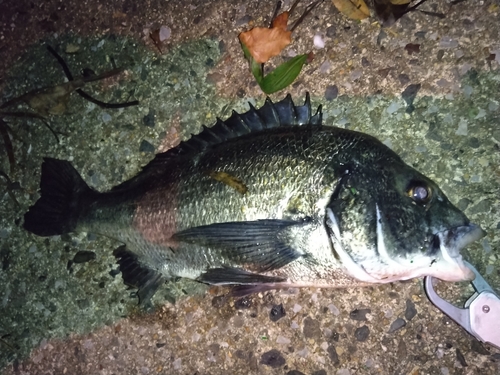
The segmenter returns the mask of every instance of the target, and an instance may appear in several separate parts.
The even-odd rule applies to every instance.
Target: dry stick
[[[415,9],[418,7],[427,1],[428,0],[422,0],[413,6],[405,10],[403,14],[405,14],[411,11],[417,10]]]
[[[56,132],[54,131],[44,117],[35,113],[27,112],[2,112],[4,111],[0,112],[0,116],[23,117],[28,117],[35,118],[41,120],[48,129],[49,129],[56,139],[56,140],[59,144],[59,139]],[[61,134],[66,135],[68,135],[62,132],[59,132]],[[12,132],[12,130],[8,129]]]
[[[14,171],[15,160],[14,155],[12,143],[9,136],[8,131],[9,128],[7,124],[1,119],[0,120],[0,133],[3,139],[9,162],[10,166],[10,172],[13,173]]]
[[[7,192],[10,198],[14,201],[17,206],[21,206],[20,205],[15,196],[12,190],[13,190],[12,187],[14,183],[12,181],[6,173],[1,170],[0,171],[0,176],[4,177],[6,179],[7,185]],[[1,340],[4,337],[0,338],[0,339]]]
[[[292,5],[289,11],[287,12],[289,12],[289,16],[291,16],[294,11],[300,0],[296,0]]]
[[[94,98],[80,88],[75,91],[81,96],[87,100],[103,108],[123,108],[131,106],[137,105],[140,103],[137,100],[129,102],[121,103],[106,103]],[[66,63],[60,55],[49,45],[46,46],[49,51],[56,59],[62,67],[65,74],[68,80],[70,81],[74,80],[73,76],[70,71]],[[88,82],[95,81],[109,77],[118,74],[123,70],[120,68],[116,68],[110,71],[109,71],[97,76],[89,78],[84,78],[84,82]]]
[[[317,0],[317,1],[307,6],[304,12],[301,16],[294,24],[291,28],[291,29],[289,30],[293,32],[295,29],[304,19],[317,5],[323,1],[324,0]],[[293,4],[295,5],[299,0],[298,0]],[[424,0],[422,1],[427,1],[425,0]]]
[[[282,5],[281,1],[278,1],[276,4],[276,6],[272,15],[270,23],[269,28],[272,28],[272,25],[274,20],[277,16],[277,14]]]

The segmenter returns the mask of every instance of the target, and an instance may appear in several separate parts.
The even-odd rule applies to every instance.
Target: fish
[[[114,251],[125,284],[135,286],[140,303],[150,300],[163,283],[181,278],[189,278],[206,284],[231,286],[235,296],[288,287],[357,287],[430,276],[453,282],[474,279],[474,274],[464,263],[460,250],[484,236],[485,232],[450,202],[437,184],[404,162],[395,152],[371,135],[339,127],[323,125],[321,105],[314,113],[307,93],[304,105],[295,105],[290,95],[275,103],[268,98],[259,110],[253,106],[245,113],[234,112],[227,120],[218,119],[212,127],[203,126],[202,131],[168,151],[158,154],[135,176],[102,193],[90,188],[69,161],[45,158],[41,167],[40,197],[24,216],[23,228],[39,237],[86,231],[113,238],[124,244]]]

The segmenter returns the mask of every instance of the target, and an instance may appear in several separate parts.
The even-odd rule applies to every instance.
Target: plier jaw
[[[484,279],[478,271],[469,263],[465,261],[464,263],[474,272],[475,278],[471,283],[476,292],[466,301],[464,308],[458,308],[442,298],[436,293],[433,287],[433,277],[427,275],[424,279],[424,289],[430,301],[438,308],[478,340],[500,349],[500,298],[489,284]]]

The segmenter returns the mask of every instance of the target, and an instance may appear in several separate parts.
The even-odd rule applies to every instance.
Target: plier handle
[[[458,308],[440,297],[435,291],[433,287],[433,277],[427,275],[424,279],[424,289],[430,301],[438,308],[478,340],[500,349],[500,298],[475,268],[469,262],[463,261],[475,274],[475,278],[471,283],[476,292],[466,301],[464,308]]]

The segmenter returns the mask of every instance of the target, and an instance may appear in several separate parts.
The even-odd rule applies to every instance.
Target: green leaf
[[[265,76],[263,74],[262,64],[255,61],[246,46],[242,42],[241,45],[245,58],[249,61],[251,72],[264,93],[269,94],[279,91],[290,85],[298,76],[304,64],[307,60],[308,55],[306,54],[296,56],[275,68],[272,72]]]
[[[274,70],[264,77],[261,83],[259,83],[260,87],[266,94],[270,94],[278,91],[283,89],[292,83],[296,78],[299,74],[309,55],[305,54],[296,56],[284,63],[275,68]]]
[[[256,62],[247,48],[242,42],[241,44],[245,57],[249,62],[251,71],[259,85],[260,87],[263,80],[263,73],[262,64]]]

